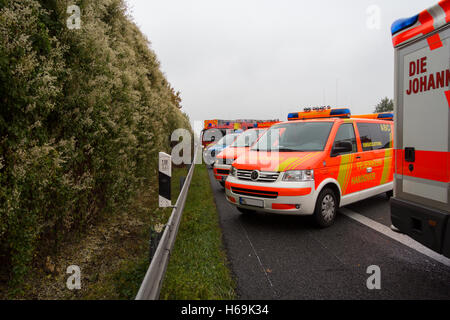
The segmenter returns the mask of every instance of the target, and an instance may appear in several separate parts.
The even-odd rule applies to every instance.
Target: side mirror
[[[214,142],[215,140],[215,136],[212,136],[210,140],[212,141],[210,142]]]
[[[353,150],[353,146],[351,142],[347,141],[342,141],[338,143],[335,143],[332,150],[331,156],[334,157],[338,156],[342,154],[351,153]]]

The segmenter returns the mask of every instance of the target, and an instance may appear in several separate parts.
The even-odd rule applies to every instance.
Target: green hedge
[[[60,241],[85,227],[106,213],[111,214],[126,207],[139,189],[155,179],[157,153],[162,150],[168,151],[170,133],[177,128],[190,128],[188,119],[179,109],[180,98],[161,73],[159,63],[147,40],[127,15],[124,0],[83,0],[70,2],[62,0],[0,0],[0,264],[10,275],[10,286],[15,287],[22,281],[35,257],[43,251],[56,251]],[[67,15],[66,11],[69,4],[78,4],[81,9],[81,30],[69,30],[66,26]]]

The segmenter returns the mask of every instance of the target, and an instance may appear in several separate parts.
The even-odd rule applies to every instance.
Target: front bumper
[[[300,182],[285,182],[279,181],[272,183],[255,182],[240,180],[235,177],[229,176],[226,182],[225,188],[227,201],[232,204],[238,207],[252,210],[266,212],[275,214],[292,215],[311,215],[314,213],[316,197],[315,194],[315,186],[314,181]],[[263,207],[259,207],[244,205],[240,203],[240,198],[244,198],[263,201]],[[258,194],[258,192],[277,194],[276,198],[267,198],[252,194]]]
[[[231,170],[231,165],[217,164],[215,164],[213,168],[214,174],[215,179],[219,182],[225,182],[225,181],[229,175]]]
[[[391,211],[391,219],[394,226],[407,235],[431,249],[450,258],[450,217],[449,213],[420,205],[402,199],[392,198],[390,203]]]

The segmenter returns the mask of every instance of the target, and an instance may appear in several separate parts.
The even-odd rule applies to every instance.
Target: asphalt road
[[[232,271],[237,283],[237,291],[240,299],[396,299],[441,299],[450,300],[450,267],[342,214],[338,215],[335,224],[327,229],[317,229],[309,217],[281,216],[260,213],[244,216],[226,201],[223,188],[216,182],[210,170],[210,178],[216,201],[225,247]],[[345,207],[383,225],[390,226],[389,202],[383,195]],[[372,275],[367,273],[367,268],[373,265],[379,266],[381,271],[381,290],[368,290],[367,279]]]

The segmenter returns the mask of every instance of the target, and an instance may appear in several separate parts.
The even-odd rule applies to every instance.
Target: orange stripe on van
[[[415,162],[413,163],[405,161],[404,150],[396,150],[397,165],[396,173],[401,175],[442,182],[450,182],[450,171],[441,169],[450,166],[450,152],[427,151],[419,150],[415,150]],[[412,172],[408,169],[410,164],[413,164],[414,168]]]
[[[275,203],[273,204],[272,205],[272,209],[279,210],[289,210],[296,209],[296,205],[294,204],[279,204]]]

